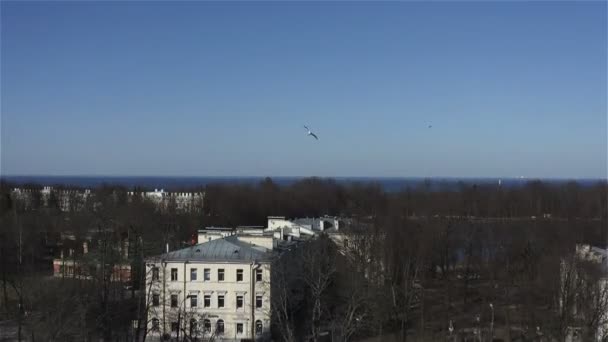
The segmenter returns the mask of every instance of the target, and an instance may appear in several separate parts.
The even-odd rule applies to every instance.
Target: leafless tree
[[[302,270],[301,278],[308,290],[310,295],[309,297],[312,304],[310,310],[310,327],[311,339],[316,342],[319,338],[321,332],[322,324],[321,319],[325,309],[323,298],[326,291],[330,285],[334,274],[336,270],[335,265],[335,248],[332,242],[325,236],[321,236],[301,248]]]

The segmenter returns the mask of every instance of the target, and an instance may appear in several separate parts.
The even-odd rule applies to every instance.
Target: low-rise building
[[[292,239],[308,238],[317,235],[321,233],[330,231],[335,232],[339,231],[340,226],[340,222],[338,218],[330,216],[325,216],[318,218],[298,218],[291,220],[289,220],[282,216],[270,216],[268,219],[268,224],[264,231],[270,232],[274,232],[277,239],[288,241]]]
[[[96,233],[90,233],[83,239],[77,239],[73,233],[69,232],[62,232],[58,245],[59,256],[53,259],[53,275],[60,278],[89,279],[109,275],[109,279],[113,282],[130,283],[132,279],[131,269],[131,265],[129,261],[129,244],[128,239],[117,237],[112,242],[112,248],[106,251],[106,255],[102,256],[97,248],[100,240],[95,238]]]

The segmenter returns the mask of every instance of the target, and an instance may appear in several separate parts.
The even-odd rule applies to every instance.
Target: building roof
[[[221,227],[209,226],[211,227],[206,227],[198,230],[199,232],[212,231],[232,231],[235,229],[231,227]]]
[[[273,252],[263,247],[253,245],[239,240],[234,236],[218,239],[199,244],[186,248],[163,254],[157,257],[166,261],[216,261],[232,262],[255,261],[268,261],[272,255]]]

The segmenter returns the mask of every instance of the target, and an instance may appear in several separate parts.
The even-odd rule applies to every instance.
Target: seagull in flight
[[[432,129],[432,125],[428,125],[429,130],[431,127]]]
[[[314,137],[317,140],[319,140],[317,136],[318,135],[315,135],[305,124],[304,127],[308,132],[307,131],[307,135]]]

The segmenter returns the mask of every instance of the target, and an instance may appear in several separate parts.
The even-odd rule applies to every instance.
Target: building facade
[[[101,256],[98,249],[100,242],[96,232],[89,232],[88,236],[84,240],[77,240],[73,233],[66,232],[61,234],[61,238],[58,244],[59,256],[53,259],[53,276],[61,278],[86,279],[98,278],[103,279],[108,273],[110,282],[130,283],[132,279],[131,265],[129,259],[129,242],[127,238],[122,238],[118,236],[111,240],[111,250],[108,250],[105,257]],[[107,260],[105,264],[100,263],[103,259]]]
[[[168,253],[146,260],[146,301],[148,309],[148,334],[153,340],[169,336],[173,338],[188,338],[202,340],[226,340],[230,341],[251,340],[268,340],[270,335],[271,300],[270,285],[272,250],[272,237],[267,238],[270,242],[256,244],[246,240],[246,236],[233,235],[210,240],[187,248]]]
[[[41,188],[15,188],[11,190],[11,195],[12,199],[22,203],[25,209],[28,210],[40,206],[44,207],[55,206],[64,212],[77,211],[82,209],[87,201],[91,198],[92,193],[90,189],[84,189],[80,190],[74,189],[59,189],[49,186],[45,186]]]
[[[204,192],[172,192],[164,191],[164,189],[155,189],[154,191],[138,192],[131,191],[127,193],[128,198],[131,199],[135,196],[140,196],[153,202],[160,210],[166,210],[172,207],[179,211],[188,212],[196,212],[202,210],[204,199]]]

